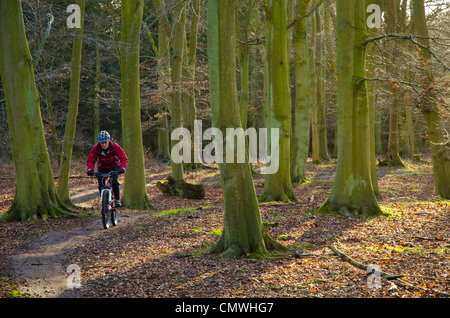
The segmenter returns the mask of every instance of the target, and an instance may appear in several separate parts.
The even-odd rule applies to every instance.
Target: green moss
[[[186,208],[174,209],[172,208],[168,210],[161,213],[155,215],[156,217],[160,217],[165,216],[174,215],[182,213],[191,213],[196,212],[196,209],[194,208],[190,208],[184,209]]]

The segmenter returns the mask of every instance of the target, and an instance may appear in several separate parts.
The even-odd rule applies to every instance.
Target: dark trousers
[[[112,177],[112,189],[114,194],[115,200],[120,200],[120,193],[119,186],[118,177]],[[101,173],[107,173],[112,171],[116,171],[120,170],[120,167],[118,166],[111,168],[98,168],[98,172]],[[98,178],[99,187],[98,185],[100,196],[101,194],[101,190],[102,186],[101,182],[101,178]]]

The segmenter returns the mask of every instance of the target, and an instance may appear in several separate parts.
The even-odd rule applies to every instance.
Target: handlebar
[[[102,173],[96,172],[95,171],[94,176],[99,177],[111,177],[109,176],[113,177],[117,176],[123,173],[123,172],[116,171],[112,171],[107,173]]]

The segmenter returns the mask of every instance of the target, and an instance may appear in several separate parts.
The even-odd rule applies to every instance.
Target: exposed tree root
[[[137,204],[130,205],[127,200],[125,196],[122,198],[122,202],[123,206],[128,208],[132,210],[153,210],[157,208],[151,203],[150,199],[146,195],[145,197],[141,203],[139,205]]]
[[[10,207],[0,219],[0,221],[8,222],[11,221],[20,221],[45,220],[49,218],[57,218],[63,215],[74,217],[78,217],[78,213],[73,209],[62,204],[60,205],[53,204],[38,205],[33,208],[23,209],[19,208],[19,207],[15,200]]]
[[[357,215],[370,216],[380,215],[383,213],[381,209],[377,204],[366,205],[355,207],[357,206],[352,206],[339,203],[336,203],[329,199],[327,199],[325,203],[319,208],[318,212],[331,213],[337,213],[348,216],[359,216]]]
[[[227,258],[234,258],[249,254],[265,256],[271,251],[288,251],[289,248],[274,240],[267,232],[263,227],[262,237],[262,241],[258,242],[254,242],[251,246],[243,246],[248,244],[227,243],[227,234],[223,232],[223,234],[213,247],[208,251],[208,254],[218,254],[222,257]]]
[[[387,153],[385,159],[382,160],[378,162],[379,165],[384,166],[402,167],[406,167],[406,165],[402,160],[398,154],[391,153]]]

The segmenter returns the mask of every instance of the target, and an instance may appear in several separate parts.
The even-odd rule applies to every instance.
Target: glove
[[[125,173],[126,169],[124,168],[120,168],[118,171],[119,174],[121,174]]]
[[[94,172],[93,171],[89,169],[88,171],[87,169],[87,175],[89,176],[93,176],[94,174]]]

